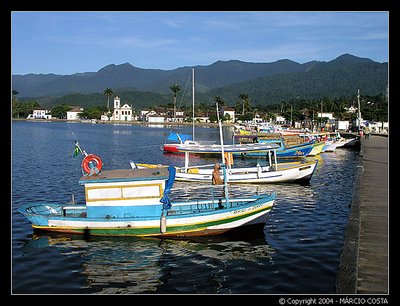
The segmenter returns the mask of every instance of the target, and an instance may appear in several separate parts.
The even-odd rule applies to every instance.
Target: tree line
[[[318,112],[330,112],[334,114],[334,117],[340,120],[352,120],[357,115],[348,113],[346,108],[351,106],[358,107],[357,99],[356,95],[333,98],[311,99],[302,99],[299,97],[280,101],[282,102],[266,105],[252,102],[250,95],[245,92],[241,92],[234,101],[227,102],[222,96],[215,96],[213,102],[205,102],[199,101],[195,103],[195,114],[205,114],[210,117],[211,122],[216,118],[216,101],[220,107],[231,107],[235,109],[236,119],[244,121],[251,120],[256,114],[262,115],[262,119],[268,120],[275,119],[276,113],[293,121],[303,121],[307,119],[314,120]],[[388,100],[386,94],[380,94],[375,96],[363,95],[360,100],[360,106],[363,119],[373,121],[388,121]],[[42,106],[37,102],[33,101],[19,102],[17,98],[18,91],[12,90],[12,118],[25,118],[35,110]],[[90,119],[100,119],[102,114],[110,114],[110,98],[114,93],[111,88],[106,88],[102,94],[108,99],[106,105],[88,107],[84,109],[80,117]],[[174,116],[178,109],[187,113],[187,121],[191,121],[192,113],[192,106],[187,104],[179,105],[177,110],[177,97],[181,89],[178,84],[174,84],[170,86],[172,93],[172,101],[161,105],[149,107],[153,109],[160,107],[166,109],[174,109]],[[66,119],[66,112],[73,108],[69,105],[62,103],[51,108],[52,117]],[[221,118],[225,120],[230,118]]]

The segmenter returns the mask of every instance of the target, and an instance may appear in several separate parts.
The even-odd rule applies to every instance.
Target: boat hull
[[[163,147],[163,151],[164,153],[168,153],[183,154],[182,152],[179,152],[178,148],[178,144],[164,144]]]
[[[315,143],[314,144],[313,149],[311,151],[308,155],[309,156],[315,156],[321,153],[324,146],[325,145],[324,142],[317,142]]]
[[[297,145],[289,147],[281,148],[276,150],[276,154],[277,158],[291,158],[304,157],[309,155],[309,154],[313,149],[314,144],[310,143],[309,144],[305,144]],[[250,157],[255,158],[264,157],[266,153],[260,152],[249,152],[245,153],[233,153],[234,156],[245,158],[246,157]]]
[[[191,236],[218,235],[239,227],[257,224],[265,222],[268,213],[272,208],[276,198],[275,194],[269,194],[246,199],[231,200],[226,204],[225,199],[221,199],[222,205],[229,207],[218,208],[219,199],[172,204],[172,208],[167,213],[165,218],[166,231],[161,232],[161,222],[160,216],[148,217],[105,219],[107,218],[91,218],[83,217],[85,206],[80,206],[73,216],[62,216],[62,204],[30,204],[22,206],[19,210],[32,224],[33,228],[47,231],[74,234],[109,236]],[[204,210],[200,207],[209,207]]]
[[[315,160],[310,162],[302,163],[295,162],[291,163],[282,163],[278,164],[278,170],[271,169],[270,167],[256,167],[234,168],[227,170],[227,182],[233,184],[251,183],[255,184],[278,183],[298,182],[303,183],[310,180],[316,169],[318,162],[319,161]],[[213,168],[200,168],[192,167],[187,171],[183,168],[178,168],[175,177],[176,181],[209,183],[212,181],[212,176]],[[144,164],[138,164],[139,166],[151,168],[156,168],[158,165]]]

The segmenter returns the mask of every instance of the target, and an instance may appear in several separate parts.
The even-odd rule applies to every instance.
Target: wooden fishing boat
[[[314,145],[313,148],[309,154],[307,155],[310,156],[315,156],[321,153],[323,148],[325,144],[324,142],[320,141],[316,141],[315,143],[314,141]]]
[[[345,146],[350,144],[351,143],[356,141],[356,138],[345,138],[341,136],[339,132],[334,132],[336,133],[331,133],[325,144],[324,148],[324,152],[334,152],[336,148],[344,147]]]
[[[189,167],[189,153],[202,154],[220,154],[222,159],[221,168],[219,175],[223,173],[225,185],[229,183],[276,183],[297,181],[302,182],[310,180],[316,168],[318,161],[291,163],[284,165],[278,165],[277,158],[280,145],[273,142],[254,142],[243,144],[224,145],[221,121],[219,117],[218,104],[217,102],[217,116],[219,124],[220,136],[221,145],[191,145],[183,144],[178,146],[178,151],[185,152],[185,166],[176,168],[176,179],[181,181],[200,182],[211,182],[213,177],[213,172],[218,170],[215,165],[197,166]],[[234,154],[238,154],[241,156],[248,154],[253,154],[268,159],[268,166],[261,167],[258,163],[257,167],[232,168]],[[150,168],[158,167],[156,165],[142,164],[135,164],[131,161],[131,166],[135,167]],[[312,146],[309,149],[311,152]]]
[[[28,203],[18,209],[32,224],[33,228],[47,231],[76,234],[111,236],[196,236],[221,234],[235,228],[266,223],[267,214],[273,207],[276,197],[275,193],[236,198],[230,198],[225,183],[223,197],[217,196],[218,192],[214,192],[214,188],[219,188],[223,186],[210,186],[210,196],[206,199],[188,199],[184,201],[173,201],[169,198],[175,179],[175,168],[171,166],[167,168],[151,169],[119,169],[102,171],[102,161],[97,155],[87,154],[78,146],[80,151],[85,155],[82,165],[84,175],[80,178],[79,183],[84,186],[85,194],[85,203],[54,203],[50,202]]]
[[[245,183],[249,184],[282,183],[288,183],[292,182],[303,183],[309,182],[317,166],[317,160],[313,161],[307,162],[301,162],[279,163],[279,167],[261,166],[258,164],[254,167],[227,168],[227,182],[234,184],[241,184]],[[183,167],[176,167],[176,181],[197,182],[210,183],[212,179],[212,174],[214,170],[215,164],[206,165],[192,166],[187,168]],[[153,168],[166,167],[166,166],[150,164],[136,164],[141,168]],[[219,170],[221,176],[222,174],[223,170]]]
[[[185,167],[176,167],[176,181],[201,182],[210,183],[215,166],[214,164],[190,166],[190,153],[200,154],[221,153],[224,149],[224,162],[226,169],[226,175],[227,183],[253,183],[257,184],[274,183],[303,182],[308,182],[311,178],[317,166],[318,160],[283,163],[278,163],[276,159],[276,152],[277,144],[257,143],[253,144],[227,145],[223,146],[220,145],[213,145],[209,146],[205,145],[184,145],[178,146],[178,150],[185,153]],[[237,168],[233,167],[233,154],[238,152],[245,154],[256,152],[268,160],[268,165],[262,167],[258,164],[254,167],[241,167]],[[141,164],[139,163],[135,165],[140,168],[155,168],[162,167],[164,168],[168,166],[149,164]],[[219,169],[220,175],[223,175],[224,169]]]

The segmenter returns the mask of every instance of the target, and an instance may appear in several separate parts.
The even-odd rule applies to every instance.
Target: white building
[[[337,123],[337,129],[342,130],[348,130],[350,126],[350,122],[347,120],[348,121],[344,120],[339,120]]]
[[[235,122],[235,110],[232,108],[226,108],[228,109],[224,109],[224,116],[228,114],[230,118],[230,119],[225,122],[227,122],[231,123]]]
[[[286,122],[286,118],[282,116],[278,115],[276,115],[275,119],[275,123],[278,124],[284,124]]]
[[[67,111],[67,120],[80,120],[79,115],[83,110],[83,108],[76,106],[77,107],[73,107],[71,110]]]
[[[158,112],[154,110],[142,110],[140,113],[140,119],[143,121],[151,123],[162,123],[166,121],[166,116],[161,114]]]
[[[319,118],[323,118],[334,119],[333,114],[332,112],[318,112],[317,117]]]
[[[102,113],[100,120],[103,121],[109,121],[110,119],[105,112],[103,115]]]
[[[358,109],[353,106],[348,107],[350,108],[345,107],[344,109],[345,109],[347,113],[355,113],[357,110]]]
[[[50,110],[44,109],[46,110],[40,109],[34,109],[32,115],[28,115],[28,119],[51,119],[52,117],[49,111]]]
[[[113,114],[111,118],[111,120],[120,121],[132,121],[133,119],[133,111],[132,107],[127,104],[121,105],[120,99],[117,95],[114,99],[114,107]]]
[[[150,123],[161,123],[165,122],[165,117],[156,113],[149,112],[151,113],[146,116],[146,121]]]
[[[209,116],[204,114],[200,114],[194,118],[194,120],[195,122],[208,123],[210,122]]]
[[[141,110],[140,113],[139,117],[141,121],[147,121],[146,115],[151,111],[149,110],[145,109],[147,110]]]

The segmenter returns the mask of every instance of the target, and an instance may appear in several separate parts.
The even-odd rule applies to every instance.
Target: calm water
[[[183,165],[183,156],[163,154],[159,148],[172,129],[168,127],[15,121],[12,128],[12,293],[60,294],[114,293],[211,294],[244,294],[333,293],[336,274],[351,202],[353,178],[358,157],[356,150],[338,149],[333,153],[325,153],[318,156],[319,165],[309,185],[288,184],[250,185],[230,186],[230,192],[234,195],[245,195],[273,191],[277,192],[277,200],[263,230],[237,236],[225,236],[187,240],[148,238],[106,238],[98,237],[85,240],[79,236],[58,235],[33,232],[31,225],[16,209],[24,203],[41,201],[69,203],[73,192],[78,203],[85,201],[83,187],[78,184],[81,172],[82,155],[73,159],[74,140],[78,139],[84,150],[102,157],[104,169],[129,168],[129,159],[136,162]],[[199,192],[188,183],[176,183],[173,198],[192,196]],[[196,128],[196,140],[219,140],[218,128]],[[236,159],[235,165],[252,165],[256,161]],[[208,163],[218,161],[214,158],[205,159],[197,157],[195,163]],[[174,131],[191,134],[191,127],[178,127]],[[226,142],[230,141],[232,130],[224,130]]]

